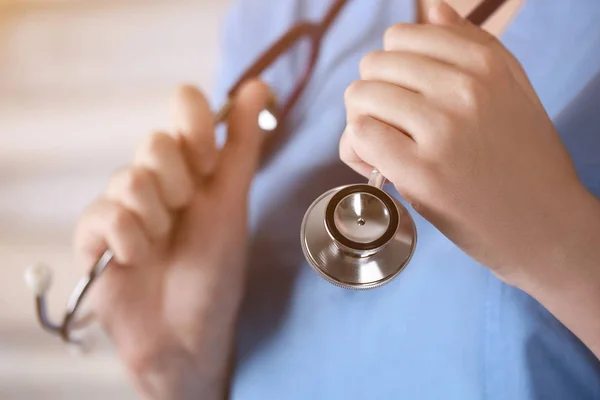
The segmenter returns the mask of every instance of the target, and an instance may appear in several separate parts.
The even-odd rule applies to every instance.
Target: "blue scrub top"
[[[345,125],[344,90],[358,75],[358,62],[364,54],[381,47],[383,33],[392,23],[414,21],[414,0],[350,0],[327,36],[313,78],[290,118],[288,141],[279,149],[272,162],[258,173],[251,194],[252,251],[247,295],[241,315],[237,347],[237,363],[232,390],[233,399],[600,399],[600,363],[589,350],[542,306],[526,294],[499,281],[486,269],[472,260],[412,209],[419,234],[419,244],[411,263],[394,281],[379,289],[358,292],[341,289],[322,280],[307,264],[300,249],[299,228],[305,210],[319,194],[338,185],[365,181],[338,160],[338,142]],[[585,185],[600,197],[600,2],[596,0],[529,0],[503,35],[503,42],[523,64],[572,155]],[[300,19],[320,19],[332,1],[314,0],[238,0],[227,17],[222,45],[223,53],[217,100],[262,50]],[[278,93],[286,93],[303,71],[307,48],[301,46],[269,71],[266,77]]]

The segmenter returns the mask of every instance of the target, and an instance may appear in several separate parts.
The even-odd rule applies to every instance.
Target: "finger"
[[[350,133],[345,132],[362,128],[356,126],[356,124],[360,125],[360,118],[359,118],[352,124],[348,124],[340,139],[339,154],[341,161],[343,162],[355,171],[365,177],[370,177],[371,173],[374,168],[375,167],[367,163],[360,158],[354,149],[351,141],[349,137]],[[387,125],[383,124],[388,128],[393,129]],[[366,116],[361,118],[372,118]],[[381,123],[380,121],[374,120],[375,121]]]
[[[453,25],[462,24],[467,21],[466,18],[462,17],[457,11],[444,1],[440,1],[435,4],[431,5],[427,10],[426,14],[426,18],[427,22],[431,24],[444,25]]]
[[[461,16],[451,7],[447,3],[443,2],[434,6],[429,10],[428,21],[433,24],[449,28],[457,34],[480,45],[481,46],[472,48],[472,57],[480,58],[478,59],[479,70],[488,71],[492,68],[497,67],[506,66],[522,87],[526,88],[537,98],[524,70],[522,66],[507,48],[502,44],[498,38],[480,27],[475,25]],[[500,55],[495,59],[494,54]]]
[[[188,204],[193,194],[195,185],[192,175],[184,156],[182,148],[175,138],[165,133],[158,132],[148,136],[142,144],[137,150],[134,159],[134,165],[146,169],[152,173],[157,181],[161,198],[169,209],[174,210],[182,207]]]
[[[240,88],[233,102],[228,121],[228,130],[226,142],[222,151],[217,180],[228,181],[246,191],[259,164],[261,146],[265,135],[258,125],[258,117],[260,112],[265,109],[272,97],[269,87],[261,81],[255,80],[247,83]]]
[[[360,116],[349,122],[343,134],[340,151],[343,161],[363,175],[368,176],[373,168],[377,168],[386,178],[396,185],[402,194],[417,165],[417,144],[397,129],[372,117],[366,116]]]
[[[155,239],[163,238],[169,231],[171,227],[171,216],[165,204],[161,201],[161,197],[157,185],[156,179],[150,171],[146,169],[138,167],[131,167],[117,172],[110,181],[106,194],[107,198],[116,202],[135,214],[138,218],[150,238]]]
[[[503,50],[506,54],[510,54],[497,38],[492,34],[488,32],[484,29],[472,23],[461,15],[449,5],[444,2],[440,2],[429,9],[427,17],[429,24],[447,28],[455,33],[464,37],[465,39],[474,41],[480,44],[489,45]]]
[[[447,27],[435,25],[411,24],[403,24],[392,25],[386,32],[384,36],[384,50],[391,51],[414,53],[433,58],[439,61],[460,67],[463,71],[473,71],[477,66],[478,61],[473,55],[472,49],[479,44],[460,35]]]
[[[432,112],[431,107],[423,96],[391,84],[378,81],[355,81],[346,89],[345,100],[348,121],[355,118],[359,115],[370,116],[392,126],[410,137],[417,142],[430,132],[435,132],[435,126],[436,114]]]
[[[183,85],[176,90],[172,100],[172,114],[175,131],[182,139],[185,157],[191,166],[194,173],[200,177],[206,176],[210,174],[214,171],[217,159],[218,153],[215,142],[215,136],[213,116],[209,103],[203,94],[193,86],[189,85]]]
[[[88,264],[94,263],[107,247],[113,252],[115,260],[121,265],[135,265],[146,258],[150,248],[150,241],[134,214],[129,211],[124,207],[113,201],[101,197],[85,211],[79,220],[74,234],[74,245],[78,256]]]
[[[368,54],[360,61],[360,75],[363,80],[370,80],[388,82],[414,92],[423,94],[428,97],[436,97],[445,96],[448,92],[450,83],[455,81],[456,76],[460,71],[450,65],[419,54],[391,51],[375,51]]]

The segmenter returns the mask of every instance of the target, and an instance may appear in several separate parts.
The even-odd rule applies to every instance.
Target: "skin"
[[[502,7],[484,23],[482,27],[487,31],[495,36],[499,37],[503,33],[507,26],[519,10],[526,0],[506,0]],[[456,10],[461,15],[466,15],[479,4],[482,0],[446,0],[446,3]],[[441,1],[439,0],[417,0],[418,10],[418,18],[420,22],[427,22],[427,10]]]
[[[506,283],[520,288],[536,298],[586,344],[596,356],[600,356],[600,320],[597,306],[600,302],[600,203],[579,181],[571,159],[520,65],[494,36],[468,23],[445,3],[431,8],[428,25],[397,24],[385,33],[384,50],[368,54],[361,62],[361,80],[353,83],[346,92],[347,126],[340,143],[340,157],[350,166],[367,177],[374,166],[389,179],[414,208],[471,257],[487,267]]]
[[[225,397],[232,340],[245,278],[247,235],[247,196],[249,186],[258,163],[263,134],[257,126],[257,116],[271,97],[268,88],[260,82],[251,82],[241,88],[228,119],[228,139],[224,148],[218,152],[214,140],[213,115],[205,98],[197,89],[186,85],[178,89],[173,100],[174,129],[170,132],[159,132],[148,135],[137,151],[131,164],[116,173],[110,181],[106,190],[81,216],[75,234],[75,246],[84,263],[90,264],[107,246],[113,250],[117,264],[107,270],[92,292],[94,313],[113,340],[140,393],[146,398],[175,399],[197,399],[200,393],[203,399],[220,399]]]
[[[361,78],[346,91],[347,125],[340,142],[340,156],[350,167],[367,176],[375,166],[390,180],[413,207],[469,255],[495,273],[500,279],[533,295],[580,338],[596,355],[600,356],[600,202],[583,187],[556,132],[520,65],[493,36],[467,23],[445,4],[430,8],[427,25],[400,24],[389,28],[384,39],[384,50],[368,54],[360,64]],[[115,174],[104,194],[80,217],[75,236],[76,250],[85,263],[91,263],[107,245],[113,250],[118,264],[108,269],[93,291],[95,313],[111,336],[140,393],[147,398],[176,399],[220,399],[225,397],[234,328],[243,292],[246,264],[246,213],[248,189],[257,166],[263,134],[256,125],[258,112],[268,103],[269,91],[261,82],[249,82],[236,97],[229,121],[228,143],[219,152],[214,145],[213,116],[202,93],[186,85],[177,91],[174,102],[174,130],[150,135],[139,148],[131,164]]]

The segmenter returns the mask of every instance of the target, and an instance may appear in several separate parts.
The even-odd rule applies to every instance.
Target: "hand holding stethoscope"
[[[174,103],[174,128],[172,132],[160,132],[149,135],[136,153],[132,163],[114,175],[104,193],[85,211],[78,224],[75,236],[76,251],[84,265],[95,265],[91,278],[103,275],[91,287],[90,299],[94,316],[107,330],[126,364],[133,369],[158,367],[160,363],[178,362],[192,370],[196,360],[229,342],[242,292],[246,264],[247,218],[247,193],[258,163],[264,131],[274,128],[273,119],[265,110],[271,100],[269,90],[261,82],[253,81],[243,86],[227,109],[213,115],[204,96],[194,88],[184,87],[177,92]],[[54,326],[46,319],[47,329],[55,329],[66,341],[75,342],[73,312],[81,297],[81,290],[76,290],[62,326]],[[49,277],[40,269],[29,279],[37,286],[39,307],[44,308],[43,300]],[[216,149],[213,123],[223,119],[228,123],[227,139],[222,149]]]
[[[309,208],[301,228],[302,245],[306,258],[319,274],[336,285],[356,289],[373,288],[386,283],[399,273],[411,258],[416,242],[415,226],[405,208],[381,189],[385,179],[377,170],[366,166],[361,159],[355,160],[356,155],[348,138],[360,139],[349,135],[350,129],[342,138],[342,157],[363,174],[368,169],[370,176],[369,184],[334,189],[324,194]],[[247,69],[229,91],[229,100],[234,101],[240,88],[247,80],[259,75],[303,38],[308,38],[312,46],[309,62],[291,93],[278,108],[275,115],[267,111],[259,113],[259,125],[268,130],[285,123],[285,119],[305,88],[317,61],[323,37],[346,4],[347,0],[335,0],[320,22],[300,22],[283,35],[252,64]],[[50,284],[49,268],[39,266],[28,271],[27,279],[36,296],[37,315],[43,328],[62,337],[67,342],[78,342],[73,334],[76,313],[89,290],[116,255],[123,260],[137,255],[123,252],[140,244],[140,252],[144,253],[144,241],[134,243],[135,235],[121,238],[114,234],[91,253],[100,253],[105,249],[100,257],[85,260],[93,266],[87,276],[82,279],[71,295],[64,318],[60,324],[51,323],[46,314],[45,296]],[[169,214],[164,212],[150,213],[151,207],[129,192],[128,207],[136,208],[147,223],[144,228],[155,235],[169,229],[170,223]],[[207,135],[194,151],[184,151],[185,159],[197,173],[203,174],[214,166],[215,152],[211,150],[199,153],[199,148],[210,148],[215,139]],[[179,182],[167,178],[175,172],[167,170],[170,174],[157,173],[170,163],[150,164],[157,178],[162,180],[163,197],[159,196],[173,211],[181,207]],[[475,24],[483,23],[505,0],[484,0],[467,18]],[[145,155],[159,152],[168,154],[172,144],[164,135],[154,135],[149,149],[142,151],[136,162],[144,164]],[[122,182],[113,184],[110,196],[119,198],[118,185],[128,187],[127,183],[138,185],[140,180],[149,180],[147,176],[128,176],[126,170],[117,180]],[[189,104],[182,107],[184,115],[178,121],[185,121],[182,131],[196,132],[195,120],[209,121],[208,117],[189,118]],[[135,225],[132,221],[124,221],[121,214],[113,216],[113,220],[99,219],[101,227],[111,223]],[[227,119],[231,104],[229,101],[213,118],[215,124]],[[380,79],[381,83],[392,78],[394,69],[388,65]],[[271,137],[270,147],[276,146],[285,136],[280,133]],[[151,191],[142,195],[155,200],[154,205],[158,204],[155,193]],[[348,108],[350,116],[360,110],[349,103]],[[361,149],[366,150],[376,148],[376,143],[367,143]],[[372,127],[374,134],[381,132],[382,123]],[[408,37],[408,43],[420,43],[419,37]],[[350,128],[356,127],[355,121],[350,120]],[[387,170],[395,176],[395,171],[384,165]],[[391,148],[383,148],[382,154],[389,152]],[[384,100],[384,104],[391,105],[392,101]],[[355,100],[356,96],[347,96],[349,100]],[[111,208],[106,204],[95,207]],[[178,159],[171,154],[171,161]],[[362,111],[370,114],[368,109]]]
[[[366,177],[375,166],[394,184],[404,199],[412,203],[413,208],[471,257],[488,268],[507,283],[526,290],[553,266],[562,274],[565,254],[573,251],[569,232],[576,232],[587,224],[578,211],[593,209],[595,200],[579,179],[569,155],[521,65],[499,40],[460,16],[446,3],[432,9],[427,25],[399,24],[388,29],[384,38],[384,50],[368,54],[361,62],[361,79],[348,88],[345,98],[348,122],[341,141],[340,151],[342,160]]]
[[[467,252],[510,283],[533,260],[542,265],[532,244],[556,246],[562,245],[554,234],[556,225],[567,224],[564,209],[574,206],[588,208],[591,197],[579,182],[569,157],[520,65],[497,40],[460,17],[445,4],[435,8],[430,25],[397,25],[386,32],[384,50],[368,55],[361,64],[361,81],[351,86],[346,95],[348,126],[341,140],[341,158],[358,171],[370,177],[369,185],[360,184],[331,190],[318,198],[308,211],[301,227],[302,246],[307,259],[318,273],[333,284],[354,289],[373,288],[385,283],[397,275],[411,258],[416,242],[416,229],[405,207],[381,190],[384,179],[381,170],[418,211]],[[159,258],[169,247],[165,243],[147,248],[150,240],[172,232],[174,221],[172,212],[190,207],[194,177],[202,177],[201,193],[214,187],[234,191],[221,175],[230,174],[243,200],[254,169],[243,163],[249,154],[235,153],[240,160],[219,165],[218,174],[208,180],[205,176],[215,168],[216,150],[205,151],[214,141],[207,121],[214,120],[201,96],[187,91],[188,99],[180,104],[179,131],[189,133],[188,146],[177,147],[166,133],[155,135],[133,164],[144,168],[117,175],[106,197],[92,207],[88,235],[104,238],[86,253],[95,255],[87,261],[95,266],[74,295],[62,324],[54,327],[44,316],[44,295],[49,277],[33,273],[40,319],[45,327],[72,342],[69,329],[73,313],[90,282],[102,272],[113,255],[123,264],[138,264],[140,256],[153,254],[148,265],[165,265],[174,260]],[[137,304],[135,287],[152,287],[155,294],[171,286],[163,285],[153,269],[121,268],[111,275],[136,276],[135,285],[104,283],[114,292],[127,294],[131,304]],[[323,27],[302,24],[280,40],[241,77],[240,82],[265,68],[302,33],[315,33],[317,42],[322,38]],[[221,198],[208,196],[202,209],[210,214],[195,221],[232,217]],[[237,229],[218,222],[204,232],[194,232],[195,243],[217,240],[223,230]],[[187,285],[198,285],[191,267],[179,293],[185,303],[199,296],[201,301],[205,292],[188,293]],[[197,260],[220,256],[211,245],[202,251],[187,244]],[[236,149],[238,125],[230,120],[233,142],[218,155],[220,160]],[[490,11],[490,0],[472,13],[471,20],[481,22]],[[127,319],[127,307],[115,307],[105,316]],[[113,204],[116,200],[139,215],[134,219]],[[192,239],[187,230],[174,236],[186,244]],[[561,194],[548,199],[548,189],[560,186]],[[296,99],[307,79],[303,79],[291,99]],[[343,1],[335,2],[331,16],[338,12]],[[241,201],[233,209],[239,213],[245,203]],[[160,304],[151,296],[152,311]],[[284,117],[293,101],[282,107]],[[187,178],[185,165],[195,174]],[[174,226],[188,226],[183,218]],[[168,209],[156,208],[162,200]],[[107,246],[111,250],[96,258]],[[135,316],[152,314],[143,310]],[[278,122],[268,112],[270,122]],[[200,213],[187,210],[184,215]]]

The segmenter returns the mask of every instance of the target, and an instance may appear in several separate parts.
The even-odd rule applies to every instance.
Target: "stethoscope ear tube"
[[[102,273],[111,262],[113,258],[113,254],[110,250],[106,250],[96,262],[88,275],[81,279],[70,296],[63,319],[59,325],[50,321],[48,314],[46,301],[47,293],[51,285],[52,273],[50,268],[43,264],[38,264],[26,270],[25,275],[26,283],[35,295],[36,315],[39,322],[43,329],[50,333],[60,336],[64,342],[74,344],[81,344],[81,340],[74,338],[72,332],[75,316],[87,293],[92,284]]]

